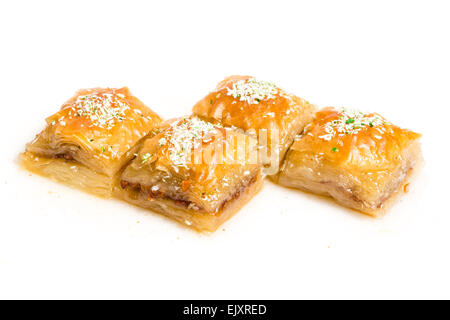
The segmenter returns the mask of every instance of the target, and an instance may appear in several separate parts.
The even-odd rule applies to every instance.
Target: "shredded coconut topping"
[[[352,134],[357,134],[360,130],[364,128],[380,126],[390,124],[380,116],[376,115],[369,115],[364,113],[357,110],[353,110],[343,108],[339,109],[340,117],[327,123],[325,127],[326,134],[318,137],[328,141],[336,135],[342,136]]]
[[[275,95],[279,93],[279,90],[274,83],[265,81],[261,81],[254,78],[251,78],[247,80],[240,80],[234,83],[231,89],[227,87],[227,95],[237,98],[241,101],[246,101],[250,104],[258,104],[261,100],[271,99],[275,98]]]
[[[75,113],[76,116],[84,116],[90,119],[93,125],[104,128],[111,129],[116,123],[125,119],[125,111],[130,107],[124,99],[124,94],[98,93],[94,93],[92,94],[79,96],[71,108]]]
[[[211,139],[207,136],[218,133],[217,129],[222,126],[206,122],[197,118],[187,118],[180,122],[177,122],[172,125],[170,130],[165,133],[165,138],[161,138],[159,142],[161,146],[169,142],[169,156],[174,165],[181,166],[190,162],[190,156],[192,150],[201,146],[202,142],[207,139]]]

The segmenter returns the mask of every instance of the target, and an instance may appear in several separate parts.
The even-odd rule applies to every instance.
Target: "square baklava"
[[[332,197],[340,204],[374,216],[384,213],[391,203],[397,193],[409,182],[409,177],[421,165],[422,157],[419,140],[420,134],[401,128],[390,123],[383,117],[375,113],[365,113],[358,111],[345,109],[326,108],[316,113],[315,119],[296,140],[288,152],[277,177],[278,184]]]
[[[266,167],[265,174],[272,175],[278,172],[279,164],[296,136],[301,132],[307,123],[311,121],[315,107],[307,101],[281,89],[271,82],[258,80],[249,76],[230,76],[219,83],[216,88],[193,107],[193,113],[204,119],[220,123],[225,126],[235,127],[254,135],[258,138],[260,150],[259,155],[262,162]]]
[[[116,196],[138,206],[153,210],[200,231],[212,232],[235,213],[259,191],[262,185],[261,167],[257,158],[257,144],[255,139],[232,129],[206,122],[194,116],[172,120],[159,126],[160,133],[146,139],[136,157],[124,170],[120,177],[120,181],[116,191]]]
[[[161,122],[161,118],[134,96],[130,92],[127,87],[117,89],[106,89],[98,88],[81,90],[63,105],[59,111],[46,119],[46,126],[26,148],[26,152],[21,155],[21,162],[24,167],[29,170],[67,184],[101,196],[108,197],[112,194],[113,183],[117,174],[126,163],[133,158],[141,139],[151,132],[151,130]]]

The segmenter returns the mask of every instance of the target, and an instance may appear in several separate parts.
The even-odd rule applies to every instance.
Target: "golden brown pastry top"
[[[219,205],[234,193],[239,187],[243,187],[260,172],[261,166],[257,161],[256,148],[256,141],[250,136],[236,132],[235,130],[206,122],[196,117],[174,119],[161,125],[161,132],[145,141],[138,155],[122,174],[122,179],[134,183],[138,183],[164,193],[173,199],[189,201],[208,212],[215,212],[219,209]]]
[[[249,76],[238,76],[234,75],[226,78],[217,85],[217,88],[196,104],[193,108],[193,113],[202,117],[210,119],[214,119],[227,126],[234,126],[245,130],[256,129],[271,129],[274,125],[280,129],[285,127],[297,117],[302,116],[303,108],[308,108],[309,102],[294,95],[288,93],[278,87],[272,83],[265,81],[261,81]]]
[[[61,107],[60,111],[46,119],[47,126],[28,147],[28,151],[45,156],[50,156],[60,153],[64,153],[69,148],[75,159],[86,164],[91,165],[99,171],[110,173],[116,170],[115,163],[155,126],[161,122],[161,118],[130,93],[128,88],[124,87],[119,89],[105,88],[84,89],[79,91]]]
[[[323,109],[316,113],[315,120],[306,127],[304,132],[292,146],[291,150],[310,155],[322,161],[335,165],[343,165],[364,170],[370,170],[385,169],[389,167],[394,167],[400,163],[403,150],[420,137],[420,134],[401,128],[390,123],[381,116],[375,113],[365,113],[353,110],[328,107]]]

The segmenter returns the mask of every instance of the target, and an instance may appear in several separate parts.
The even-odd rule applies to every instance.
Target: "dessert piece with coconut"
[[[279,165],[295,136],[301,133],[306,124],[311,121],[315,107],[307,101],[281,89],[271,82],[258,80],[249,76],[230,76],[219,83],[214,91],[198,102],[193,108],[193,113],[207,120],[220,123],[225,126],[237,127],[247,132],[256,135],[259,141],[260,149],[260,159],[266,167],[265,171],[269,176],[277,173]]]
[[[145,140],[137,156],[125,169],[121,175],[119,184],[116,189],[116,196],[136,205],[153,210],[200,231],[212,232],[235,213],[259,191],[262,185],[261,166],[258,162],[256,152],[257,147],[255,139],[232,129],[209,123],[194,116],[169,121],[160,126],[160,133]]]
[[[21,163],[26,169],[64,183],[104,197],[111,196],[115,176],[126,163],[132,159],[139,145],[139,141],[161,122],[161,118],[134,96],[130,92],[127,87],[119,89],[105,89],[99,88],[79,90],[73,98],[65,103],[58,112],[46,119],[47,125],[26,148],[26,152],[21,155]]]
[[[325,108],[317,113],[315,119],[296,140],[288,152],[276,179],[279,184],[333,197],[340,204],[374,216],[384,213],[396,194],[406,184],[412,172],[417,170],[422,162],[422,156],[419,140],[420,134],[396,126],[388,122],[381,116],[375,113],[366,113],[345,109]]]

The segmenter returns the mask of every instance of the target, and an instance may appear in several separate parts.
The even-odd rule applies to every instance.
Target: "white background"
[[[0,1],[0,87],[2,119],[0,129],[1,148],[0,169],[0,298],[425,298],[450,298],[450,248],[448,194],[450,42],[450,9],[448,1],[223,1],[162,1],[155,3],[141,1]],[[209,92],[219,80],[230,74],[247,74],[274,81],[282,87],[320,106],[333,105],[377,111],[398,125],[423,133],[423,149],[426,165],[406,196],[382,219],[373,219],[337,206],[333,202],[297,191],[284,189],[267,181],[264,190],[236,216],[211,236],[198,234],[155,214],[115,200],[103,200],[29,174],[18,167],[16,157],[44,125],[44,118],[50,115],[79,88],[128,85],[133,93],[165,118],[188,114],[193,104]]]

